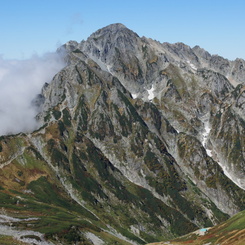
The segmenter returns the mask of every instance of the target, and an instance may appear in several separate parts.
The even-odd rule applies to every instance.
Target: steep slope
[[[108,71],[118,78],[131,94],[133,98],[140,98],[147,102],[152,102],[157,108],[178,132],[183,132],[195,137],[202,143],[207,152],[222,168],[225,173],[229,173],[231,178],[243,189],[242,176],[244,172],[244,138],[242,133],[244,129],[243,85],[241,84],[235,89],[228,79],[229,74],[233,72],[232,82],[238,83],[244,78],[238,74],[235,80],[234,63],[217,56],[212,56],[205,51],[197,47],[191,48],[183,44],[179,43],[173,45],[165,43],[161,44],[155,41],[144,38],[139,38],[137,34],[129,30],[124,26],[120,24],[115,24],[102,29],[91,35],[86,42],[84,41],[79,44],[75,47],[85,53],[87,57],[94,59],[105,71]],[[164,139],[170,138],[171,142],[168,145],[170,153],[176,158],[179,156],[178,149],[170,149],[175,144],[172,136],[168,137],[162,132]],[[230,118],[230,122],[218,118],[224,112]],[[234,132],[231,134],[217,134],[224,131],[223,128],[228,132],[230,126]],[[221,67],[227,67],[231,69],[227,73],[221,72]],[[240,156],[235,159],[231,159],[234,154]],[[217,125],[217,123],[225,123],[228,125]],[[242,72],[244,70],[243,66],[239,66]],[[232,142],[225,146],[224,142]],[[220,148],[220,145],[224,146],[226,150]],[[228,136],[233,138],[227,141]]]
[[[0,137],[0,187],[2,214],[4,218],[0,226],[0,233],[8,237],[19,231],[18,241],[41,244],[113,244],[142,244],[174,238],[202,227],[212,226],[225,220],[230,216],[244,209],[244,119],[244,103],[243,66],[237,73],[234,62],[226,61],[222,58],[217,59],[198,47],[192,49],[184,44],[164,44],[139,36],[121,24],[114,24],[97,31],[86,40],[79,43],[71,41],[63,46],[67,53],[67,66],[58,73],[51,82],[43,87],[41,98],[40,113],[37,117],[42,127],[33,133]],[[228,62],[223,70],[222,64]],[[234,89],[234,83],[240,84]]]
[[[151,101],[179,132],[184,132],[195,136],[202,131],[205,135],[205,129],[228,127],[233,124],[237,130],[232,135],[241,135],[244,127],[244,91],[242,81],[244,84],[244,68],[242,64],[244,61],[240,60],[239,70],[237,64],[238,60],[231,62],[218,56],[212,56],[198,47],[191,48],[181,43],[171,45],[167,43],[162,44],[147,38],[139,38],[136,34],[120,24],[109,26],[98,31],[91,35],[86,42],[83,42],[77,46],[81,50],[89,57],[94,59],[99,64],[102,62],[101,68],[109,71],[121,81],[134,98],[136,97],[141,98],[146,101]],[[241,175],[244,169],[244,137],[237,139],[233,138],[228,141],[237,142],[237,144],[230,144],[226,152],[221,149],[217,150],[218,153],[223,152],[216,160],[222,165],[224,169],[232,170],[233,178],[241,181]],[[219,143],[227,141],[227,135],[218,135],[212,131],[207,137],[209,137],[214,149],[213,154]],[[228,122],[229,125],[216,125],[217,121],[214,119],[222,113],[226,114],[228,107],[227,116],[231,118],[232,122]],[[233,161],[227,154],[238,150],[240,158],[235,164],[237,168],[231,167]],[[116,36],[112,34],[117,26]],[[218,119],[219,123],[223,123],[226,121]],[[233,84],[239,84],[235,90]],[[202,142],[202,133],[198,138]],[[239,185],[244,189],[244,183]],[[212,145],[209,143],[210,150],[212,150]],[[105,44],[110,44],[109,49]],[[99,38],[103,35],[103,41]],[[229,158],[228,163],[224,160]]]

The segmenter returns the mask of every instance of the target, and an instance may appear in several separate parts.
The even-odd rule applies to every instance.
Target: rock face
[[[205,226],[211,226],[244,209],[245,187],[244,175],[245,139],[244,135],[245,123],[245,69],[243,60],[229,61],[218,56],[213,56],[198,46],[191,48],[182,43],[172,44],[158,42],[138,35],[121,24],[113,24],[95,32],[87,40],[80,43],[71,41],[62,46],[67,52],[66,60],[68,65],[57,74],[51,82],[43,87],[42,94],[35,104],[40,106],[40,113],[37,117],[43,126],[31,134],[1,137],[0,153],[0,183],[2,199],[1,206],[5,208],[9,215],[16,216],[15,209],[20,217],[39,218],[36,222],[18,221],[18,227],[38,231],[46,235],[35,238],[48,240],[52,244],[75,242],[79,244],[143,244],[175,237]],[[26,205],[31,212],[25,212]]]

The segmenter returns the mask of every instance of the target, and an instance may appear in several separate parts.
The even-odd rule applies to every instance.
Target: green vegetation
[[[60,198],[58,193],[59,191],[56,186],[53,185],[49,182],[48,181],[46,177],[43,176],[38,179],[39,180],[33,181],[26,187],[29,189],[33,192],[35,193],[35,199],[44,203],[53,204],[58,206],[62,206],[68,209],[71,207],[69,206],[68,208],[68,203]]]
[[[73,151],[72,159],[75,178],[74,180],[75,182],[75,187],[82,191],[82,195],[86,201],[87,198],[87,201],[96,202],[95,197],[94,199],[93,194],[95,194],[104,199],[108,199],[108,197],[104,194],[102,189],[100,185],[87,170],[82,162],[80,157],[78,157]]]
[[[132,122],[130,122],[130,121],[125,114],[126,113],[121,114],[119,111],[119,109],[117,105],[113,104],[112,103],[112,108],[113,108],[116,114],[116,117],[121,127],[121,133],[124,137],[128,137],[128,136],[132,131]]]
[[[81,112],[80,116],[81,115],[79,119],[79,129],[83,130],[81,131],[86,131],[88,126],[88,109],[84,106],[82,107],[81,108]]]
[[[75,68],[77,72],[78,78],[77,80],[79,84],[83,84],[83,80],[82,75],[81,73],[78,65],[76,65]],[[76,53],[83,53],[79,50],[75,51],[77,50],[73,51]]]
[[[18,241],[12,237],[11,236],[1,235],[0,236],[0,244],[5,245],[27,245],[29,244],[19,241]]]
[[[74,118],[76,121],[79,120],[78,129],[82,131],[87,131],[88,127],[89,113],[90,113],[89,110],[87,103],[86,105],[85,96],[83,95],[80,96],[79,102],[76,109]]]
[[[70,127],[71,125],[71,117],[68,109],[66,108],[62,111],[63,117],[63,122],[65,126]]]
[[[144,161],[147,166],[148,166],[149,170],[154,171],[152,172],[157,172],[157,171],[162,169],[163,168],[161,164],[159,163],[158,159],[154,153],[148,150],[146,153],[145,158],[144,156]]]
[[[226,221],[208,230],[204,235],[200,235],[197,233],[191,233],[176,239],[168,242],[174,245],[180,245],[189,244],[193,245],[214,244],[224,244],[241,245],[245,244],[245,211],[243,211]],[[156,245],[159,243],[154,243]],[[160,245],[163,243],[158,244]]]
[[[95,225],[90,222],[94,222],[94,223],[98,222],[97,218],[85,209],[70,199],[63,191],[60,187],[50,183],[46,177],[40,177],[40,178],[30,183],[27,188],[31,191],[30,194],[26,194],[15,192],[19,197],[14,196],[0,191],[0,205],[7,213],[11,213],[12,211],[17,210],[19,216],[22,212],[22,215],[27,215],[30,217],[37,217],[40,219],[28,222],[24,221],[19,223],[18,227],[25,229],[27,224],[31,222],[32,230],[44,233],[46,238],[51,240],[57,235],[63,240],[65,244],[71,244],[68,242],[83,241],[87,240],[80,236],[80,229],[98,232],[101,230]],[[15,244],[21,244],[20,242]],[[90,221],[87,221],[88,218]]]
[[[60,133],[61,137],[66,129],[64,124],[60,119],[58,122],[58,126]]]
[[[147,45],[142,45],[141,49],[142,48],[143,55],[144,53],[143,58],[145,59],[146,58],[148,53],[147,52]]]
[[[129,119],[131,123],[135,122],[139,122],[142,127],[145,131],[145,133],[148,131],[146,123],[144,122],[142,118],[141,118],[136,110],[124,94],[119,90],[117,90],[119,96],[125,104],[127,108],[128,108],[130,113],[129,114],[130,118]],[[131,117],[132,115],[132,119]]]
[[[58,110],[54,109],[52,112],[53,115],[56,120],[60,119],[61,115],[61,112],[57,109]]]

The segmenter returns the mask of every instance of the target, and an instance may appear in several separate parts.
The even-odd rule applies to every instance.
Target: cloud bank
[[[55,74],[62,69],[65,65],[62,54],[58,53],[47,53],[41,57],[36,55],[27,60],[5,60],[0,57],[0,135],[13,134],[32,131],[38,127],[37,123],[35,119],[37,112],[37,108],[31,103],[41,91],[43,85],[50,82]]]

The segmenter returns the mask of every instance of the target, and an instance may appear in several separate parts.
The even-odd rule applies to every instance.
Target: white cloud
[[[41,57],[36,55],[27,60],[5,60],[0,57],[0,135],[11,134],[15,134],[21,132],[26,132],[34,130],[38,126],[35,117],[37,113],[36,108],[31,105],[31,101],[40,93],[43,85],[50,82],[55,74],[65,66],[62,54],[54,53],[47,53]]]

